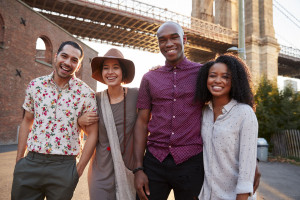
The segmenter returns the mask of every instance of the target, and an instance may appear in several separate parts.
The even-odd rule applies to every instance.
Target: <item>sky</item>
[[[300,6],[300,0],[273,0],[273,5],[277,5],[273,7],[273,21],[275,32],[275,36],[279,43],[287,46],[291,46],[295,48],[300,49],[300,14],[299,10]],[[134,79],[132,83],[125,86],[132,87],[139,87],[139,85],[143,75],[152,67],[158,65],[163,65],[165,61],[164,57],[160,54],[151,53],[132,49],[119,47],[98,43],[83,41],[98,52],[99,56],[103,56],[110,48],[116,48],[120,50],[123,54],[126,59],[132,60],[135,64],[136,74]],[[162,8],[167,8],[168,10],[176,12],[184,15],[191,16],[192,6],[192,0],[139,0],[139,1],[156,6]],[[295,22],[294,23],[289,20],[286,16],[278,10],[286,10],[293,15],[288,15],[288,17]],[[97,91],[103,90],[107,87],[99,82],[98,86]],[[298,90],[300,90],[300,79],[298,85]],[[285,79],[280,77],[278,80],[281,81]]]
[[[275,32],[276,37],[279,43],[288,46],[292,46],[295,48],[300,49],[300,13],[299,11],[300,7],[300,1],[298,0],[273,0],[275,6],[276,5],[280,4],[283,8],[279,6],[275,7],[274,5],[273,8],[273,21]],[[292,14],[295,18],[289,15],[289,18],[293,20],[298,25],[296,25],[292,22],[283,14],[279,11],[277,7],[281,9],[282,10],[286,9],[288,12]]]

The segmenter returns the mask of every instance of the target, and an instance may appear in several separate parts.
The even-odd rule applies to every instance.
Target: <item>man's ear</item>
[[[77,67],[76,72],[78,72],[82,66],[82,60],[81,60]]]
[[[185,35],[183,35],[183,44],[186,44],[187,42],[187,36]]]
[[[55,53],[54,59],[54,63],[56,63],[57,59],[57,53]]]

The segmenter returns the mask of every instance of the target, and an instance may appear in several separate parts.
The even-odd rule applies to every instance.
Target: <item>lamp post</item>
[[[239,24],[238,29],[238,47],[231,47],[228,49],[226,50],[229,52],[233,52],[238,54],[241,59],[246,60],[245,42],[245,23],[244,0],[239,0],[239,4],[238,21]]]
[[[243,59],[244,60],[246,60],[245,42],[245,15],[244,4],[244,0],[239,0],[239,15],[238,21],[239,25],[238,38],[238,49],[239,57]]]

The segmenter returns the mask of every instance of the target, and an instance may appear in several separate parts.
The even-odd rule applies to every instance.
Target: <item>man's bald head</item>
[[[159,34],[164,27],[171,26],[175,26],[177,28],[178,32],[182,38],[184,34],[184,32],[182,28],[178,23],[170,21],[168,21],[164,23],[158,28],[157,33],[157,37],[159,37]]]

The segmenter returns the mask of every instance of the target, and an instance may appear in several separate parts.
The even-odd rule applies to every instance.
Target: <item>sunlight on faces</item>
[[[120,86],[122,82],[122,70],[119,61],[116,59],[105,59],[103,63],[102,74],[103,79],[105,83],[109,86]]]
[[[165,61],[165,57],[160,53],[154,53],[142,51],[135,49],[125,48],[118,47],[119,50],[121,50],[125,58],[126,58],[133,61],[135,65],[135,76],[132,82],[128,84],[124,85],[127,87],[131,87],[138,88],[140,85],[141,80],[144,74],[148,72],[153,66],[162,65],[164,65]],[[111,48],[117,48],[115,47],[110,45],[95,43],[87,41],[83,41],[88,45],[89,45],[95,49],[96,50],[97,50],[99,55],[103,55]],[[97,81],[97,91],[103,91],[103,90],[107,89],[107,85]]]
[[[228,99],[230,98],[229,95],[231,88],[231,73],[228,69],[226,64],[222,63],[215,63],[209,70],[207,82],[207,87],[209,91],[210,91],[214,98],[217,97],[219,98],[220,97]]]
[[[169,63],[175,65],[182,60],[183,60],[184,56],[184,45],[186,41],[186,35],[185,37],[182,29],[178,24],[170,22],[167,22],[164,24],[158,29],[157,34],[159,46],[161,52]]]
[[[55,56],[55,72],[60,79],[68,79],[74,76],[76,72],[80,69],[81,63],[81,57],[80,59],[81,54],[80,50],[70,45],[65,45],[60,53]]]

